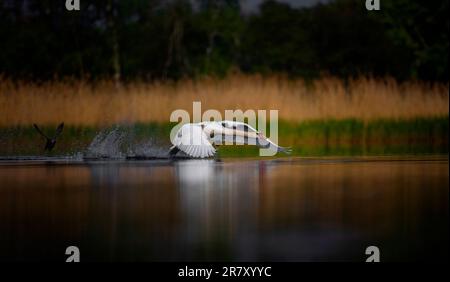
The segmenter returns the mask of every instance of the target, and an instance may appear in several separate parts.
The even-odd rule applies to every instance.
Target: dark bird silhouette
[[[53,137],[51,138],[44,134],[36,124],[33,124],[34,128],[45,138],[46,138],[46,144],[44,150],[50,152],[54,147],[55,146],[57,137],[60,135],[63,129],[64,125],[64,123],[61,123],[57,128],[55,133]]]

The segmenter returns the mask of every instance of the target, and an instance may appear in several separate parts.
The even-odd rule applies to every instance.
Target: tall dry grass
[[[113,82],[103,81],[93,85],[83,81],[63,82],[59,81],[41,84],[27,83],[18,83],[5,79],[0,79],[0,126],[27,125],[32,123],[55,124],[61,121],[75,125],[105,125],[124,122],[168,122],[171,112],[176,109],[184,109],[192,112],[192,101],[202,101],[202,110],[217,109],[223,114],[226,109],[256,110],[261,109],[278,109],[280,119],[297,122],[303,120],[354,118],[369,120],[382,118],[403,119],[421,117],[448,116],[449,84],[428,84],[420,82],[399,83],[390,78],[378,79],[363,77],[349,81],[347,85],[341,80],[333,77],[327,77],[316,80],[309,84],[301,80],[291,80],[281,77],[270,77],[233,75],[223,80],[207,78],[199,80],[183,80],[176,83],[170,82],[155,82],[151,83],[135,82],[116,89]]]

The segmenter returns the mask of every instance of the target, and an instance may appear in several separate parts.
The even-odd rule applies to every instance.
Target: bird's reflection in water
[[[185,243],[195,249],[205,257],[212,257],[213,253],[220,253],[220,257],[232,257],[232,251],[229,247],[234,238],[240,230],[254,228],[258,221],[257,217],[258,203],[258,181],[259,175],[258,170],[241,168],[237,170],[227,165],[210,160],[194,160],[196,161],[180,162],[175,166],[180,199],[180,207],[183,218],[181,231],[183,230]]]
[[[180,197],[180,209],[183,219],[181,228],[185,246],[191,246],[206,258],[223,257],[228,257],[240,260],[257,260],[267,258],[289,259],[298,258],[302,255],[312,259],[319,256],[326,256],[335,252],[338,246],[343,245],[356,238],[349,229],[344,235],[342,231],[329,229],[330,234],[323,233],[323,229],[316,229],[301,225],[300,222],[283,226],[283,223],[265,219],[259,217],[266,214],[271,218],[275,218],[279,215],[288,214],[295,219],[302,208],[302,202],[296,199],[296,193],[291,194],[291,201],[299,206],[279,207],[270,197],[277,197],[277,191],[272,190],[273,184],[270,180],[277,176],[269,162],[263,161],[252,162],[220,163],[210,160],[194,160],[176,163],[177,181]],[[287,183],[280,182],[275,186],[288,192],[292,187],[283,187]],[[318,250],[317,245],[327,246]],[[293,187],[300,190],[301,187]]]
[[[175,163],[175,168],[177,177],[177,181],[180,186],[189,188],[192,187],[204,186],[208,186],[212,184],[216,173],[215,171],[216,167],[216,161],[207,159],[203,160],[195,160],[183,161]]]

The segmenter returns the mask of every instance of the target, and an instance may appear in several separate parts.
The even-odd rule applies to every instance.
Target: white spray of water
[[[124,133],[119,131],[118,126],[110,131],[102,131],[96,135],[94,139],[88,147],[85,156],[92,158],[124,158],[125,156],[121,151],[120,146],[124,138]]]
[[[124,159],[128,157],[157,158],[164,158],[168,157],[168,153],[167,149],[160,146],[157,146],[152,138],[143,142],[137,142],[133,139],[134,135],[131,129],[117,127],[99,132],[88,147],[84,155],[85,157],[90,158]]]

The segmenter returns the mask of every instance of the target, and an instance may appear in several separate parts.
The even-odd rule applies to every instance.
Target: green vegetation
[[[346,155],[350,156],[367,155],[398,155],[405,154],[409,155],[424,154],[448,154],[448,139],[449,123],[448,116],[439,118],[421,118],[405,120],[377,120],[366,122],[354,119],[315,121],[302,122],[297,124],[283,121],[279,122],[279,131],[278,142],[283,146],[291,146],[294,150],[293,155],[302,156],[339,156]],[[67,126],[64,130],[52,155],[73,155],[80,152],[84,152],[99,132],[107,133],[113,131],[120,132],[122,137],[120,145],[124,153],[132,151],[134,146],[138,145],[159,147],[164,149],[170,147],[168,135],[175,124],[165,123],[137,123],[129,125],[121,125],[105,128],[83,127],[75,127]],[[4,156],[17,155],[42,155],[44,142],[31,126],[27,127],[0,128],[0,155]],[[251,146],[221,146],[219,150],[219,157],[258,157],[258,148]],[[42,129],[50,134],[55,128],[47,126]]]

